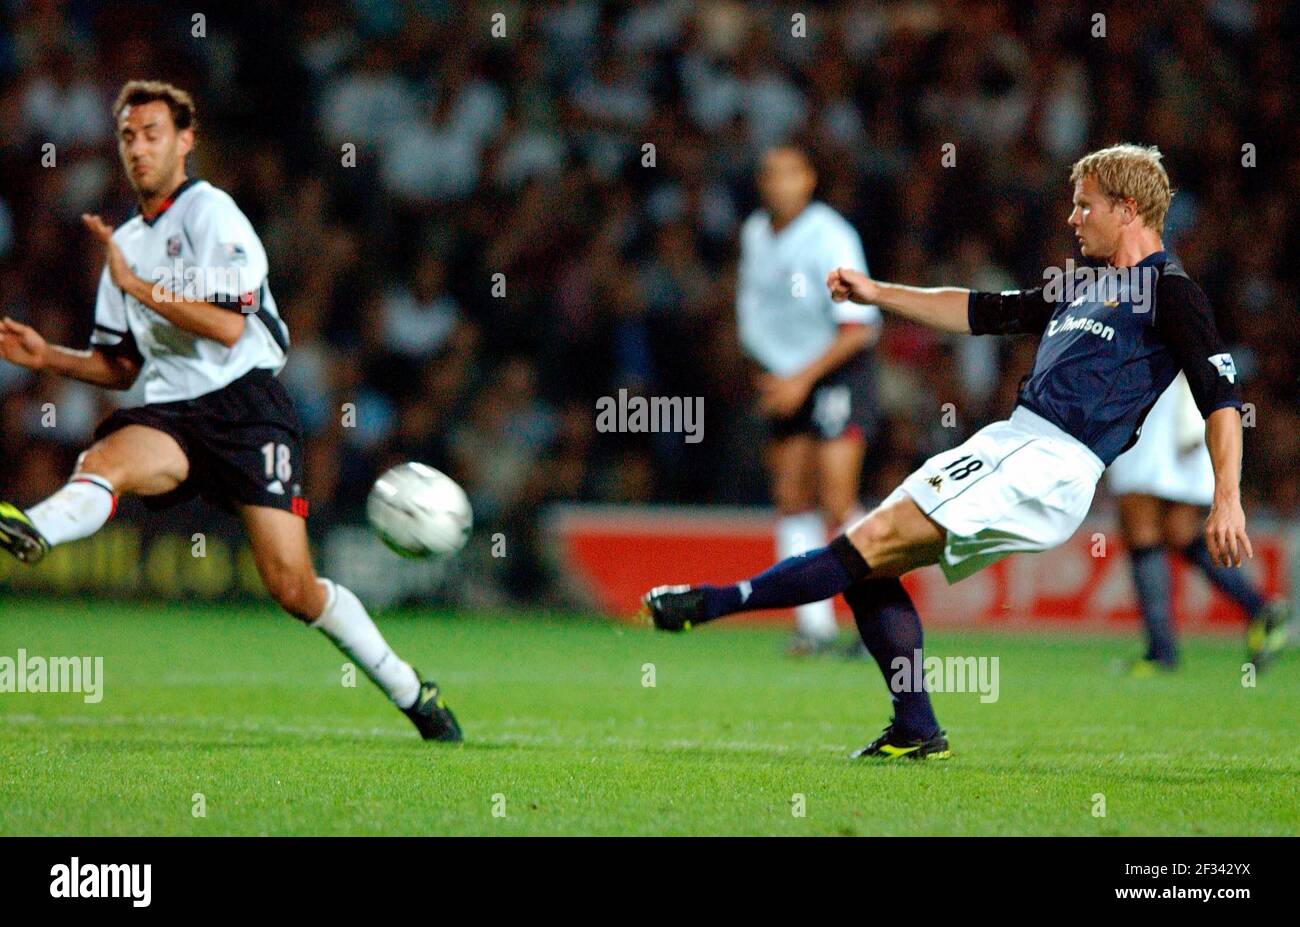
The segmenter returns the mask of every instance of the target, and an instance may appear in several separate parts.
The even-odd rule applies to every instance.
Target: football
[[[367,515],[372,527],[388,547],[404,557],[415,558],[451,555],[460,550],[468,540],[472,529],[472,507],[466,494],[456,482],[438,470],[417,462],[411,462],[391,468],[378,479],[370,491],[367,502]]]

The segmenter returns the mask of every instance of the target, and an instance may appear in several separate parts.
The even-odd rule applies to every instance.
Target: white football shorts
[[[1085,444],[1024,407],[1017,406],[1008,420],[987,425],[957,448],[935,455],[905,479],[883,504],[890,504],[904,494],[911,497],[923,512],[945,529],[946,537],[939,565],[950,585],[1013,553],[1045,551],[1064,543],[1075,531],[1088,513],[1104,464]]]
[[[1196,406],[1184,375],[1180,374],[1159,398],[1146,417],[1138,441],[1112,463],[1107,472],[1107,488],[1115,495],[1138,493],[1166,500],[1200,506],[1209,506],[1213,501],[1214,481],[1213,466],[1204,440],[1205,424]]]

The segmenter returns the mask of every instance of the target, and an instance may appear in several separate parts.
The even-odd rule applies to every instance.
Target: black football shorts
[[[826,441],[849,437],[864,441],[873,440],[878,423],[878,415],[874,400],[874,366],[865,350],[817,382],[800,408],[788,418],[770,420],[771,434],[777,440],[804,434]]]
[[[175,439],[190,462],[189,477],[176,489],[163,495],[143,497],[145,505],[159,511],[198,496],[232,513],[239,504],[273,507],[307,517],[307,501],[303,495],[303,456],[300,424],[287,391],[270,370],[257,368],[222,388],[191,400],[159,403],[117,410],[98,426],[93,437],[97,441],[129,425],[140,425],[162,431]]]

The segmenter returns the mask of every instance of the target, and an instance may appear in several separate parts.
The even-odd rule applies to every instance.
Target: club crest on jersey
[[[181,256],[181,244],[182,240],[180,235],[174,235],[169,237],[166,243],[166,249],[168,257],[174,258]]]
[[[1235,383],[1235,377],[1237,373],[1233,359],[1229,353],[1222,353],[1208,357],[1208,361],[1215,366],[1218,371],[1219,375],[1225,377],[1231,383]]]

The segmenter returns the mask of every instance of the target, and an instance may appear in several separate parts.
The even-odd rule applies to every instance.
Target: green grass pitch
[[[863,764],[845,755],[877,734],[890,709],[875,665],[832,658],[797,661],[782,656],[783,629],[712,627],[676,637],[595,620],[399,611],[380,615],[381,626],[399,653],[439,680],[468,733],[460,748],[425,744],[363,676],[352,689],[341,684],[344,659],[320,636],[265,608],[82,604],[0,599],[0,656],[103,656],[103,701],[87,705],[80,694],[0,693],[0,834],[409,834],[523,835],[538,834],[1294,834],[1300,831],[1300,655],[1288,654],[1251,689],[1241,685],[1242,646],[1236,639],[1188,641],[1182,674],[1141,681],[1119,677],[1112,664],[1137,651],[1134,639],[931,632],[927,654],[998,656],[1000,698],[984,705],[975,694],[939,694],[934,702],[957,755],[948,762]]]

